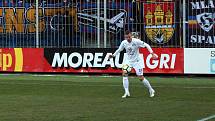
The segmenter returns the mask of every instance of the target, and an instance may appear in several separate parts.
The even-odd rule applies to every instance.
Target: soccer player
[[[131,67],[135,69],[136,74],[139,78],[140,81],[146,86],[149,91],[150,97],[154,97],[155,91],[152,87],[149,82],[143,75],[143,69],[144,65],[143,64],[140,60],[139,52],[139,48],[142,48],[146,47],[152,56],[153,58],[157,58],[157,56],[153,51],[151,47],[146,43],[140,40],[141,39],[132,38],[132,35],[130,31],[128,29],[125,33],[124,37],[125,39],[126,40],[122,41],[119,47],[113,55],[112,54],[108,57],[111,58],[115,57],[118,54],[124,49],[126,50],[127,56],[126,60],[124,64],[128,64]],[[125,92],[122,98],[125,98],[130,96],[129,88],[129,84],[128,75],[127,71],[123,71],[122,73],[123,77],[123,85]]]

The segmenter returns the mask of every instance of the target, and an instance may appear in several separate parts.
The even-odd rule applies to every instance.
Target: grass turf
[[[132,97],[125,99],[121,99],[123,92],[121,77],[102,77],[98,76],[82,77],[70,75],[44,76],[30,75],[0,75],[0,121],[144,121],[193,121],[207,117],[215,114],[215,78],[182,78],[148,77],[148,79],[154,87],[156,91],[156,96],[153,98],[149,98],[148,91],[144,88],[143,84],[139,82],[137,78],[130,78],[130,90]]]

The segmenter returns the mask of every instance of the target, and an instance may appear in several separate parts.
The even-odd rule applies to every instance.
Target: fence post
[[[104,48],[108,47],[107,46],[107,9],[106,11],[107,7],[107,0],[104,0]]]
[[[97,47],[100,48],[100,0],[97,0],[97,45],[98,43]]]
[[[182,3],[183,7],[183,48],[187,47],[186,46],[186,0],[183,0],[183,5]]]
[[[38,0],[36,0],[36,48],[39,48],[39,23],[38,25],[39,21],[39,5]]]

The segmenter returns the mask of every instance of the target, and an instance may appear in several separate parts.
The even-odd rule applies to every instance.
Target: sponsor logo
[[[108,66],[115,67],[115,66],[119,68],[121,67],[121,64],[119,64],[119,55],[116,56],[115,61],[113,58],[109,59],[108,58],[111,53],[107,53],[105,56],[103,53],[87,53],[81,54],[77,52],[74,52],[70,54],[66,53],[64,53],[60,55],[60,53],[55,53],[53,59],[52,63],[52,67],[70,67],[74,68],[85,67],[104,67]]]
[[[146,34],[149,39],[153,42],[159,44],[163,44],[169,42],[169,41],[172,37],[174,33],[174,27],[175,29],[174,20],[174,3],[170,3],[172,4],[154,4],[152,5],[156,7],[151,7],[151,4],[146,4],[147,10],[145,11],[147,11],[145,15],[145,23],[146,21],[145,30]]]
[[[175,69],[176,57],[177,57],[176,54],[170,54],[172,55],[168,54],[161,54],[159,58],[160,59],[152,59],[152,55],[151,54],[147,56],[145,60],[144,58],[145,62],[144,65],[144,69],[146,67],[152,69],[157,69],[155,68],[164,69]]]
[[[23,63],[23,56],[22,49],[20,48],[15,48],[13,49],[0,49],[0,70],[5,71],[13,71],[20,72],[22,71]]]
[[[81,54],[77,52],[70,53],[72,54],[65,53],[59,54],[61,53],[54,53],[54,54],[51,65],[53,68],[60,67],[58,68],[63,67],[67,68],[69,67],[74,68],[78,68],[82,67],[87,68],[85,67],[99,68],[103,68],[109,66],[115,68],[113,67],[121,68],[122,65],[126,60],[127,55],[122,53],[121,54],[123,54],[123,60],[120,64],[120,54],[117,55],[114,60],[113,58],[109,59],[108,58],[111,53],[85,53]],[[144,63],[144,68],[148,68],[153,69],[157,68],[162,69],[175,69],[176,58],[176,54],[161,54],[159,58],[160,59],[153,59],[151,54],[150,54],[145,57],[144,58],[143,54],[140,54],[140,56],[142,60],[139,60]]]
[[[210,64],[210,71],[213,73],[215,73],[215,51],[211,51],[211,55]]]
[[[215,59],[211,59],[210,61],[212,62],[210,64],[211,72],[213,72],[214,74],[215,70]]]

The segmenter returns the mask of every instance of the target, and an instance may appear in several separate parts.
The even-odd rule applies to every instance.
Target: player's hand
[[[108,58],[109,59],[114,57],[111,53]]]
[[[154,53],[150,53],[152,54],[152,58],[155,59],[159,58],[158,57],[158,55]]]

